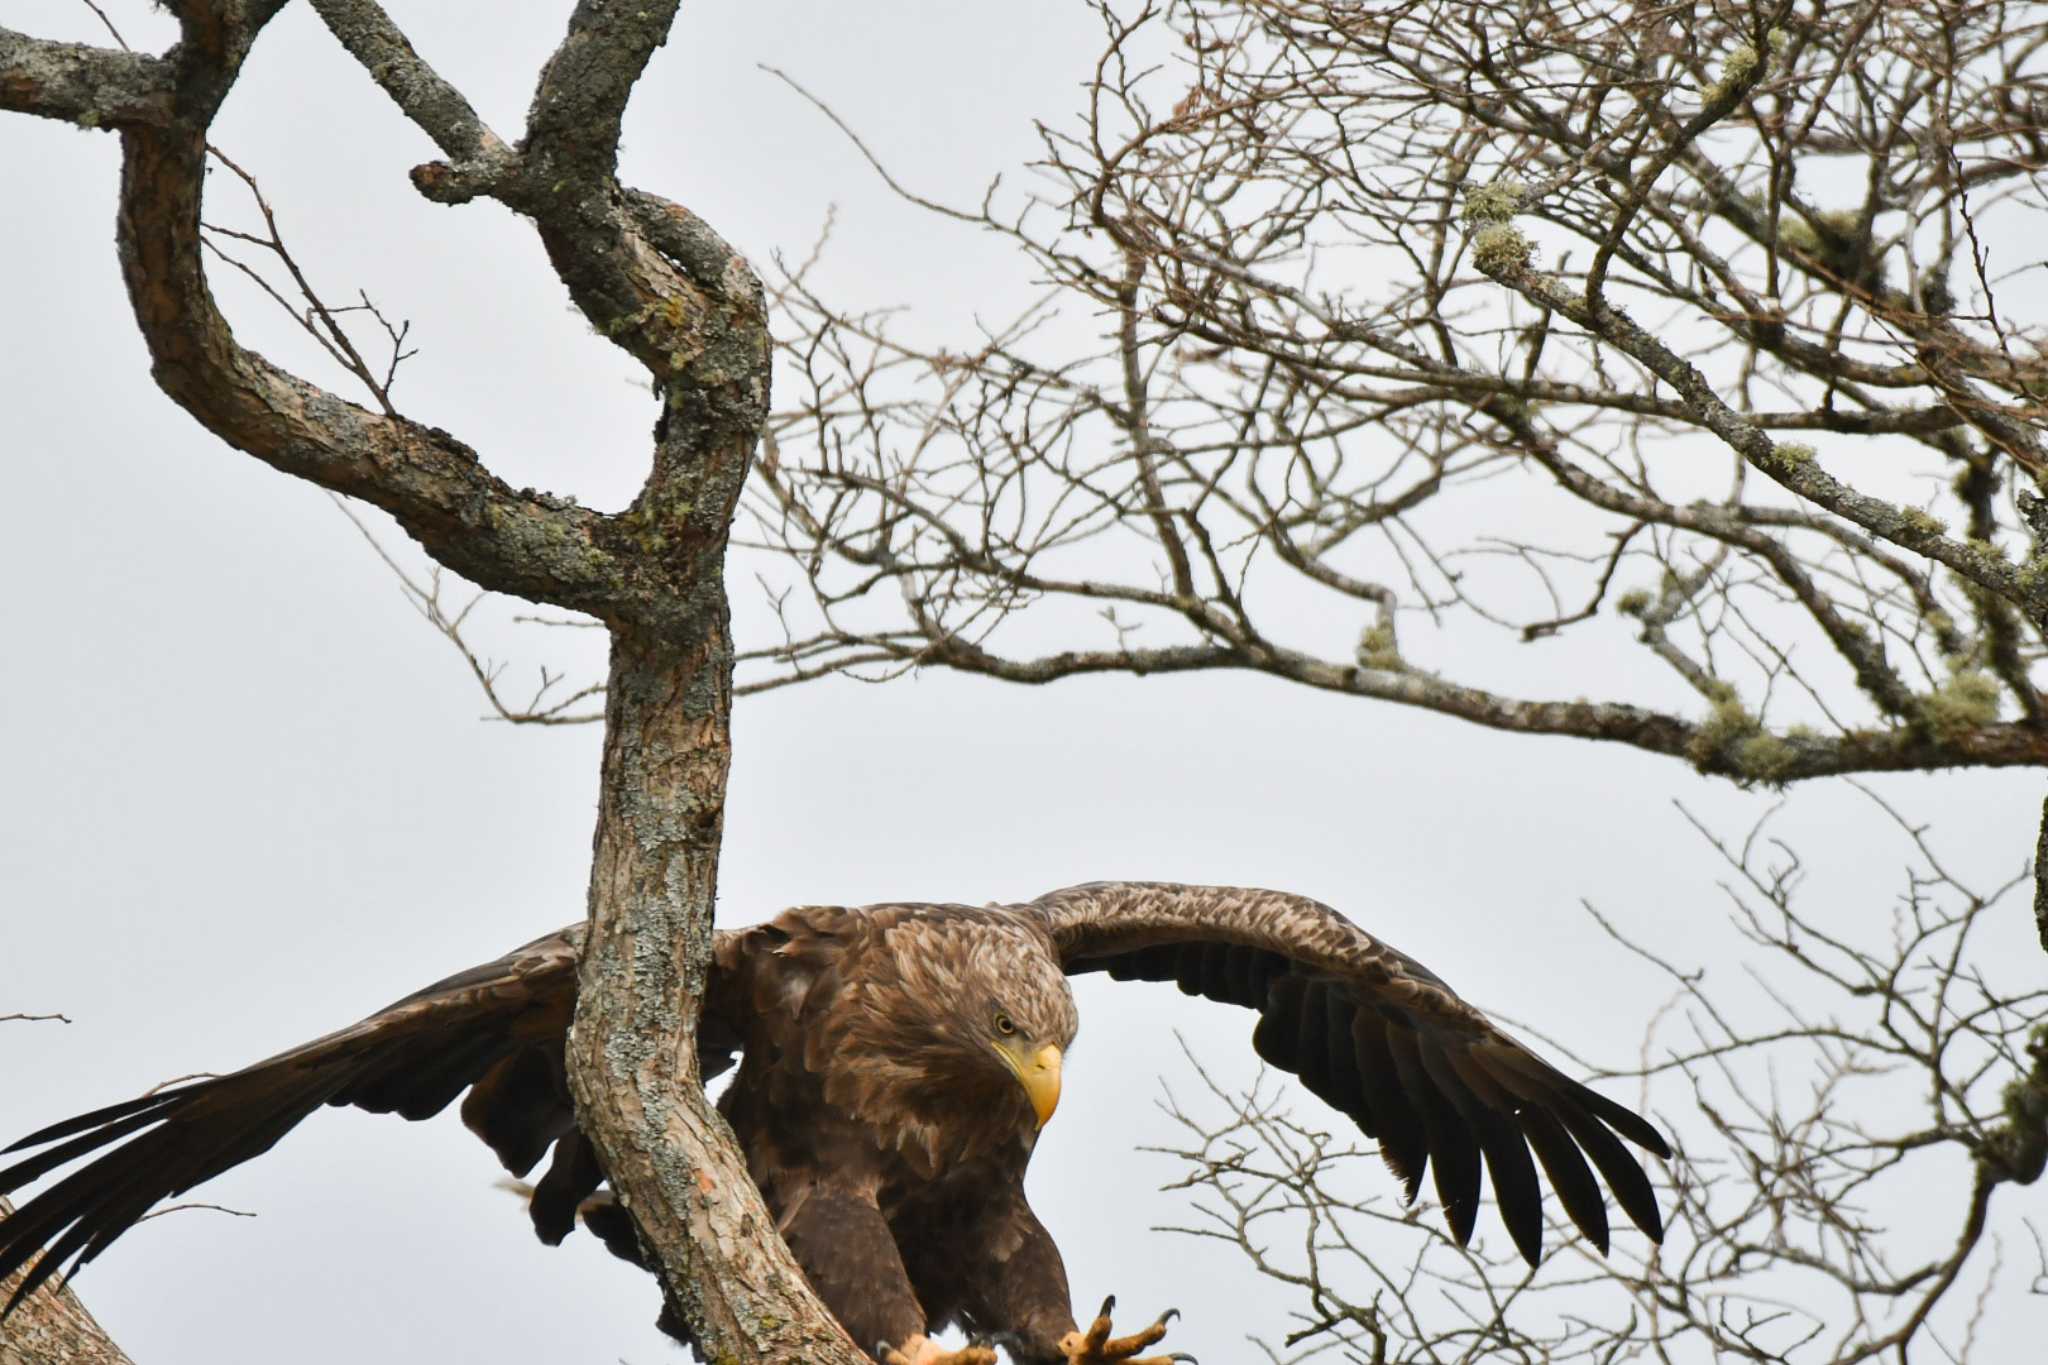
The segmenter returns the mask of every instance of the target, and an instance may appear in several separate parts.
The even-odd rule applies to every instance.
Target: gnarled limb
[[[612,629],[614,650],[587,955],[570,1071],[581,1118],[668,1294],[663,1324],[716,1359],[853,1362],[866,1359],[809,1291],[701,1086],[693,1046],[711,926],[727,766],[732,659],[722,574],[728,529],[766,408],[769,347],[761,288],[745,261],[678,205],[619,185],[612,174],[624,103],[675,17],[677,0],[627,8],[586,1],[574,8],[562,46],[540,74],[529,135],[514,150],[420,59],[382,9],[366,0],[322,0],[316,7],[340,40],[455,163],[419,168],[414,184],[444,203],[485,193],[534,221],[555,267],[592,324],[646,366],[663,401],[643,490],[615,517],[503,483],[454,435],[346,401],[239,344],[214,300],[200,250],[207,130],[279,0],[183,0],[179,45],[158,59],[40,44],[0,30],[0,84],[5,106],[74,119],[98,109],[121,134],[123,157],[117,237],[124,276],[158,385],[219,438],[283,471],[383,507],[441,564],[488,588],[591,614]]]

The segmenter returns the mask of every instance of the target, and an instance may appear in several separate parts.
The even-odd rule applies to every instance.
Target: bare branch
[[[209,145],[207,152],[245,184],[263,220],[265,232],[261,237],[202,222],[202,230],[213,235],[201,240],[205,246],[254,281],[262,291],[290,313],[308,335],[365,386],[388,417],[400,416],[390,401],[389,389],[399,364],[413,353],[402,348],[410,323],[396,330],[363,292],[361,304],[331,308],[317,294],[283,240],[274,213],[253,176],[216,147]],[[381,324],[391,341],[391,355],[380,380],[336,318],[351,311],[366,311]],[[220,244],[220,238],[249,243],[273,254],[287,271],[303,304],[303,311],[291,303],[258,272],[231,255]]]
[[[2048,158],[2032,94],[2048,49],[2038,17],[2011,7],[1765,5],[1690,15],[1573,2],[1531,14],[1447,2],[1368,8],[1288,0],[1097,7],[1103,44],[1076,114],[1042,124],[1036,186],[967,211],[909,191],[837,111],[805,94],[900,196],[1000,238],[1052,293],[1008,324],[979,323],[953,345],[906,341],[891,310],[821,300],[800,265],[775,282],[786,382],[748,538],[786,559],[769,592],[803,660],[762,651],[745,685],[932,664],[1035,683],[1091,672],[1229,667],[1516,731],[1624,742],[1744,783],[1780,784],[1845,772],[2048,763],[2037,673],[2048,648],[2048,561],[2017,484],[2047,467],[2048,340],[1987,261],[2024,250],[2042,205],[2010,182]],[[1612,661],[1631,622],[1657,670],[1601,666],[1534,691],[1516,650],[1568,637]]]
[[[164,1215],[185,1211],[199,1210],[212,1211],[243,1218],[253,1218],[258,1216],[255,1212],[237,1209],[217,1204],[198,1202],[182,1202],[151,1210],[136,1220],[138,1224]]]
[[[498,688],[504,667],[477,654],[463,634],[463,627],[482,594],[451,614],[444,600],[442,571],[436,566],[423,584],[394,559],[382,542],[346,502],[334,496],[334,503],[370,546],[375,555],[395,577],[411,606],[458,651],[489,702],[494,719],[517,725],[555,726],[603,722],[603,708],[577,710],[582,704],[605,693],[603,684],[590,684],[565,692],[556,692],[563,678],[541,665],[537,689],[522,703],[508,702]],[[598,622],[549,620],[517,615],[512,620],[559,626],[602,626]]]
[[[2033,871],[2036,885],[2034,911],[2039,939],[2044,949],[2048,951],[2048,802],[2044,802],[2040,837],[2036,847]]]

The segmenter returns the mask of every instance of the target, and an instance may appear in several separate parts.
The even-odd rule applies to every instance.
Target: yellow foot
[[[882,1342],[876,1347],[875,1354],[881,1365],[997,1365],[997,1353],[987,1346],[971,1344],[956,1351],[950,1351],[924,1335],[910,1337],[900,1348]]]
[[[1097,1317],[1086,1330],[1068,1333],[1058,1344],[1069,1365],[1197,1365],[1194,1356],[1183,1353],[1137,1358],[1135,1353],[1158,1341],[1165,1335],[1167,1323],[1178,1315],[1178,1310],[1169,1309],[1150,1325],[1125,1337],[1111,1338],[1111,1315],[1115,1306],[1114,1295],[1104,1301]]]

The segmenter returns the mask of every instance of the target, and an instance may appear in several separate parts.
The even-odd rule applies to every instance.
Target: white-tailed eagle
[[[1621,1139],[1666,1158],[1667,1143],[1645,1119],[1555,1070],[1458,997],[1438,976],[1314,900],[1273,891],[1122,882],[1071,887],[1016,906],[898,905],[793,908],[765,925],[717,934],[699,1040],[704,1075],[740,1068],[720,1101],[770,1209],[816,1291],[857,1342],[928,1364],[946,1358],[925,1336],[951,1322],[1005,1344],[1030,1365],[1125,1359],[1158,1338],[1161,1325],[1109,1342],[1105,1318],[1078,1332],[1059,1252],[1024,1200],[1023,1178],[1038,1132],[1058,1101],[1062,1058],[1079,1025],[1066,977],[1100,970],[1119,980],[1176,981],[1182,991],[1258,1011],[1253,1049],[1358,1123],[1413,1199],[1427,1170],[1458,1242],[1472,1236],[1485,1166],[1510,1237],[1532,1265],[1542,1254],[1541,1166],[1571,1222],[1604,1252],[1610,1227],[1600,1178],[1632,1222],[1655,1240],[1663,1228],[1650,1180]],[[576,1121],[564,1077],[563,1038],[575,1003],[579,924],[419,991],[350,1027],[234,1073],[171,1088],[45,1127],[8,1150],[41,1149],[0,1172],[2,1195],[98,1152],[0,1222],[0,1279],[44,1253],[20,1286],[24,1294],[66,1264],[90,1261],[156,1204],[264,1151],[323,1103],[426,1119],[468,1090],[461,1116],[516,1176],[551,1157],[529,1203],[538,1236],[559,1243],[579,1215],[621,1256],[640,1258],[629,1216],[597,1195],[606,1175]]]

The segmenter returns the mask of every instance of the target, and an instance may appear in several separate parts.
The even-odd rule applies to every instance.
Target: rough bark
[[[698,1077],[695,1036],[709,944],[727,766],[732,653],[723,598],[706,602],[699,630],[685,641],[626,632],[614,634],[608,692],[602,792],[591,886],[591,926],[568,1062],[580,1120],[596,1141],[613,1184],[633,1212],[644,1243],[663,1258],[670,1295],[665,1325],[690,1324],[703,1358],[783,1362],[866,1359],[835,1322],[810,1310],[807,1283],[762,1206],[725,1123],[709,1105]]]
[[[133,1365],[129,1358],[108,1336],[69,1288],[60,1281],[43,1287],[23,1301],[0,1329],[0,1365]],[[34,1259],[14,1275],[0,1280],[0,1304],[8,1300],[23,1277],[38,1263]],[[0,1217],[12,1213],[13,1205],[0,1197]]]
[[[2037,934],[2044,950],[2048,950],[2048,802],[2044,802],[2040,834],[2038,838],[2033,872],[2035,883],[2034,913],[2037,926]]]
[[[0,108],[46,117],[87,127],[113,127],[128,123],[167,123],[173,101],[168,67],[161,60],[142,54],[106,51],[82,45],[41,40],[0,27]]]
[[[258,35],[284,0],[184,0],[179,45],[158,58],[39,42],[0,28],[0,107],[118,128],[124,153],[118,224],[120,262],[158,386],[223,441],[287,473],[384,507],[437,561],[485,587],[593,614],[613,630],[613,663],[590,905],[592,924],[569,1066],[581,1119],[665,1284],[668,1327],[693,1338],[709,1360],[866,1361],[810,1291],[747,1175],[744,1160],[701,1091],[694,1036],[711,930],[726,777],[733,659],[723,578],[728,529],[766,411],[770,360],[763,291],[748,264],[681,206],[616,182],[617,140],[627,98],[675,19],[678,0],[624,6],[581,0],[559,50],[539,74],[527,136],[515,145],[494,133],[370,0],[312,0],[331,32],[452,161],[413,169],[419,192],[441,204],[490,197],[533,220],[553,266],[592,325],[644,365],[663,400],[644,488],[616,517],[497,480],[470,447],[448,433],[343,400],[239,344],[214,301],[201,252],[208,128]]]

